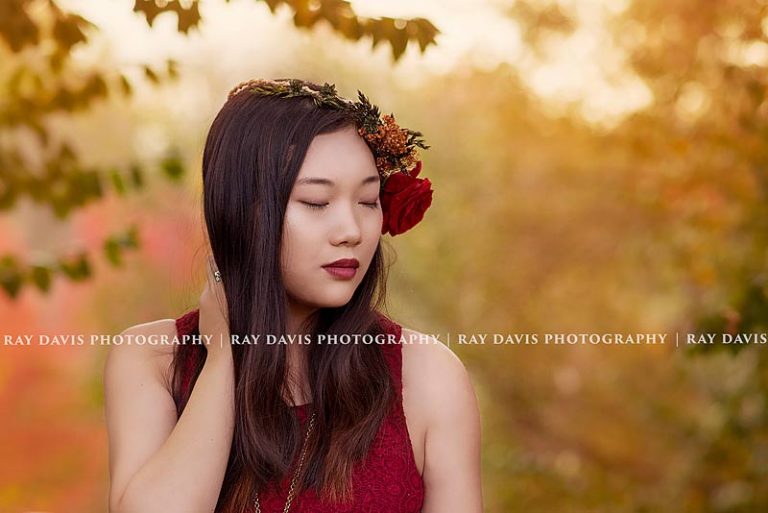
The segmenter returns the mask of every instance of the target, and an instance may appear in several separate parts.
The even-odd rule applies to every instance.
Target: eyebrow
[[[304,185],[311,184],[328,186],[332,187],[336,184],[332,180],[324,178],[314,177],[307,177],[296,180],[296,185]],[[379,176],[375,175],[370,175],[361,181],[360,186],[367,185],[365,184],[376,182],[378,183],[380,180]]]

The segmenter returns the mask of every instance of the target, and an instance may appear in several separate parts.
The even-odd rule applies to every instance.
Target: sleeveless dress
[[[421,511],[424,499],[424,483],[417,467],[402,405],[402,361],[401,326],[380,313],[379,318],[387,333],[394,335],[397,343],[380,345],[387,362],[396,395],[395,406],[385,418],[364,460],[352,475],[353,500],[345,504],[330,505],[321,501],[314,490],[307,490],[293,499],[290,513],[417,513]],[[259,493],[259,497],[262,513],[282,513],[288,493],[291,475],[286,475],[279,484],[277,492]],[[194,309],[175,319],[178,335],[198,334],[199,309]],[[293,406],[304,429],[307,418],[307,404]],[[192,380],[190,376],[184,376],[181,387],[189,387]],[[247,513],[256,511],[252,504]]]

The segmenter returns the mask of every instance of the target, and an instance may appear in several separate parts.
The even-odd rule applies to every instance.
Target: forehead
[[[309,177],[318,178],[325,178],[335,181],[358,181],[370,175],[378,175],[373,156],[368,146],[358,134],[354,127],[349,127],[340,131],[316,136],[311,142],[297,178],[297,184],[300,179]]]

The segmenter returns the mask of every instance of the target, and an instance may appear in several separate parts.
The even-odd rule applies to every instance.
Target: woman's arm
[[[104,384],[107,426],[109,435],[110,477],[109,509],[111,513],[180,513],[213,512],[219,496],[232,442],[234,412],[233,365],[231,351],[210,351],[183,412],[177,422],[173,399],[164,385],[158,359],[158,349],[148,345],[118,345],[109,348],[104,371]],[[123,334],[176,334],[175,324],[171,319],[139,325],[128,329]]]
[[[420,345],[418,360],[421,367],[419,382],[421,402],[427,409],[425,443],[425,458],[423,476],[425,487],[425,498],[422,513],[440,513],[448,511],[459,513],[481,513],[483,509],[481,478],[481,427],[478,403],[470,378],[462,362],[450,349],[433,337],[429,337],[432,343]]]

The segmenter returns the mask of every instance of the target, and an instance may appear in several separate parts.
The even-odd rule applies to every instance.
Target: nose
[[[344,208],[337,209],[334,219],[334,227],[332,233],[331,242],[335,245],[345,244],[356,245],[360,242],[362,234],[362,229],[357,215],[353,207],[348,206]]]

